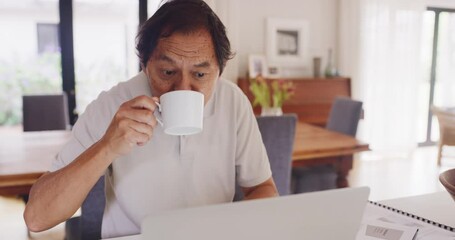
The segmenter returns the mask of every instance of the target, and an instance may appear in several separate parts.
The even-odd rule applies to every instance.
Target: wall
[[[322,56],[323,60],[322,66],[325,66],[327,58],[327,48],[333,48],[335,53],[335,61],[337,66],[341,68],[337,62],[341,50],[339,45],[338,32],[340,28],[339,23],[339,0],[233,0],[210,0],[209,2],[226,26],[231,43],[236,55],[228,64],[223,76],[235,82],[238,76],[245,76],[247,72],[249,54],[265,54],[266,50],[266,28],[265,23],[267,17],[293,18],[309,20],[310,28],[310,42],[309,47],[310,53],[308,57],[310,61],[309,65],[310,69],[296,73],[302,75],[311,75],[311,58],[315,56]],[[455,1],[451,0],[425,0],[427,6],[451,8],[455,8]]]
[[[323,60],[322,66],[325,66],[327,58],[327,52],[329,48],[333,48],[336,56],[337,54],[337,42],[338,0],[283,0],[279,1],[275,0],[214,0],[215,10],[221,19],[226,25],[231,43],[236,54],[235,58],[229,62],[223,76],[235,82],[237,77],[246,75],[248,66],[248,54],[266,54],[266,21],[267,17],[298,19],[308,20],[310,29],[309,44],[309,54],[307,57],[308,69],[290,69],[289,74],[292,76],[308,76],[312,75],[311,59],[315,56],[321,56]]]

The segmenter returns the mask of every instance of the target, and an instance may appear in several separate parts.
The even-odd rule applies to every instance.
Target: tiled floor
[[[361,154],[354,162],[354,167],[349,176],[349,181],[352,186],[369,186],[371,189],[370,199],[374,201],[428,193],[444,190],[438,179],[439,172],[451,168],[455,168],[455,152],[452,148],[451,158],[443,158],[441,167],[436,166],[436,147],[424,147],[411,152],[407,154],[370,152]],[[64,228],[63,224],[45,232],[38,234],[32,234],[30,239],[27,235],[27,231],[22,216],[24,205],[20,199],[0,197],[0,239],[17,240],[34,239],[59,240],[63,239],[63,234]]]

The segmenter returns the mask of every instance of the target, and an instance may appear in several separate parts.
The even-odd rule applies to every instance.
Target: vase
[[[261,116],[279,116],[283,115],[282,108],[280,107],[262,107],[261,112]]]
[[[332,49],[329,49],[328,54],[327,64],[325,70],[325,76],[326,78],[330,78],[338,76],[338,72],[336,68],[334,67],[333,60]]]
[[[322,61],[321,57],[314,57],[313,60],[313,74],[314,78],[318,78],[320,77],[321,69],[321,59]]]

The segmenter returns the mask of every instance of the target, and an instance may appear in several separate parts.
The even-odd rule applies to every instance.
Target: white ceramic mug
[[[156,115],[158,123],[163,127],[166,134],[173,135],[192,135],[201,132],[203,128],[204,95],[199,92],[188,90],[180,90],[176,91],[172,91],[164,94],[160,97],[160,103],[157,103],[159,113]]]

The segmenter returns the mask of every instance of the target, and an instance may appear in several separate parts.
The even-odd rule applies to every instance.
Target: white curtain
[[[346,75],[351,76],[353,83],[353,97],[362,100],[364,104],[365,118],[360,124],[359,137],[370,144],[372,150],[393,149],[410,149],[417,146],[416,132],[418,100],[418,87],[424,77],[421,58],[421,47],[423,14],[425,10],[423,2],[419,0],[340,0],[340,70]]]

